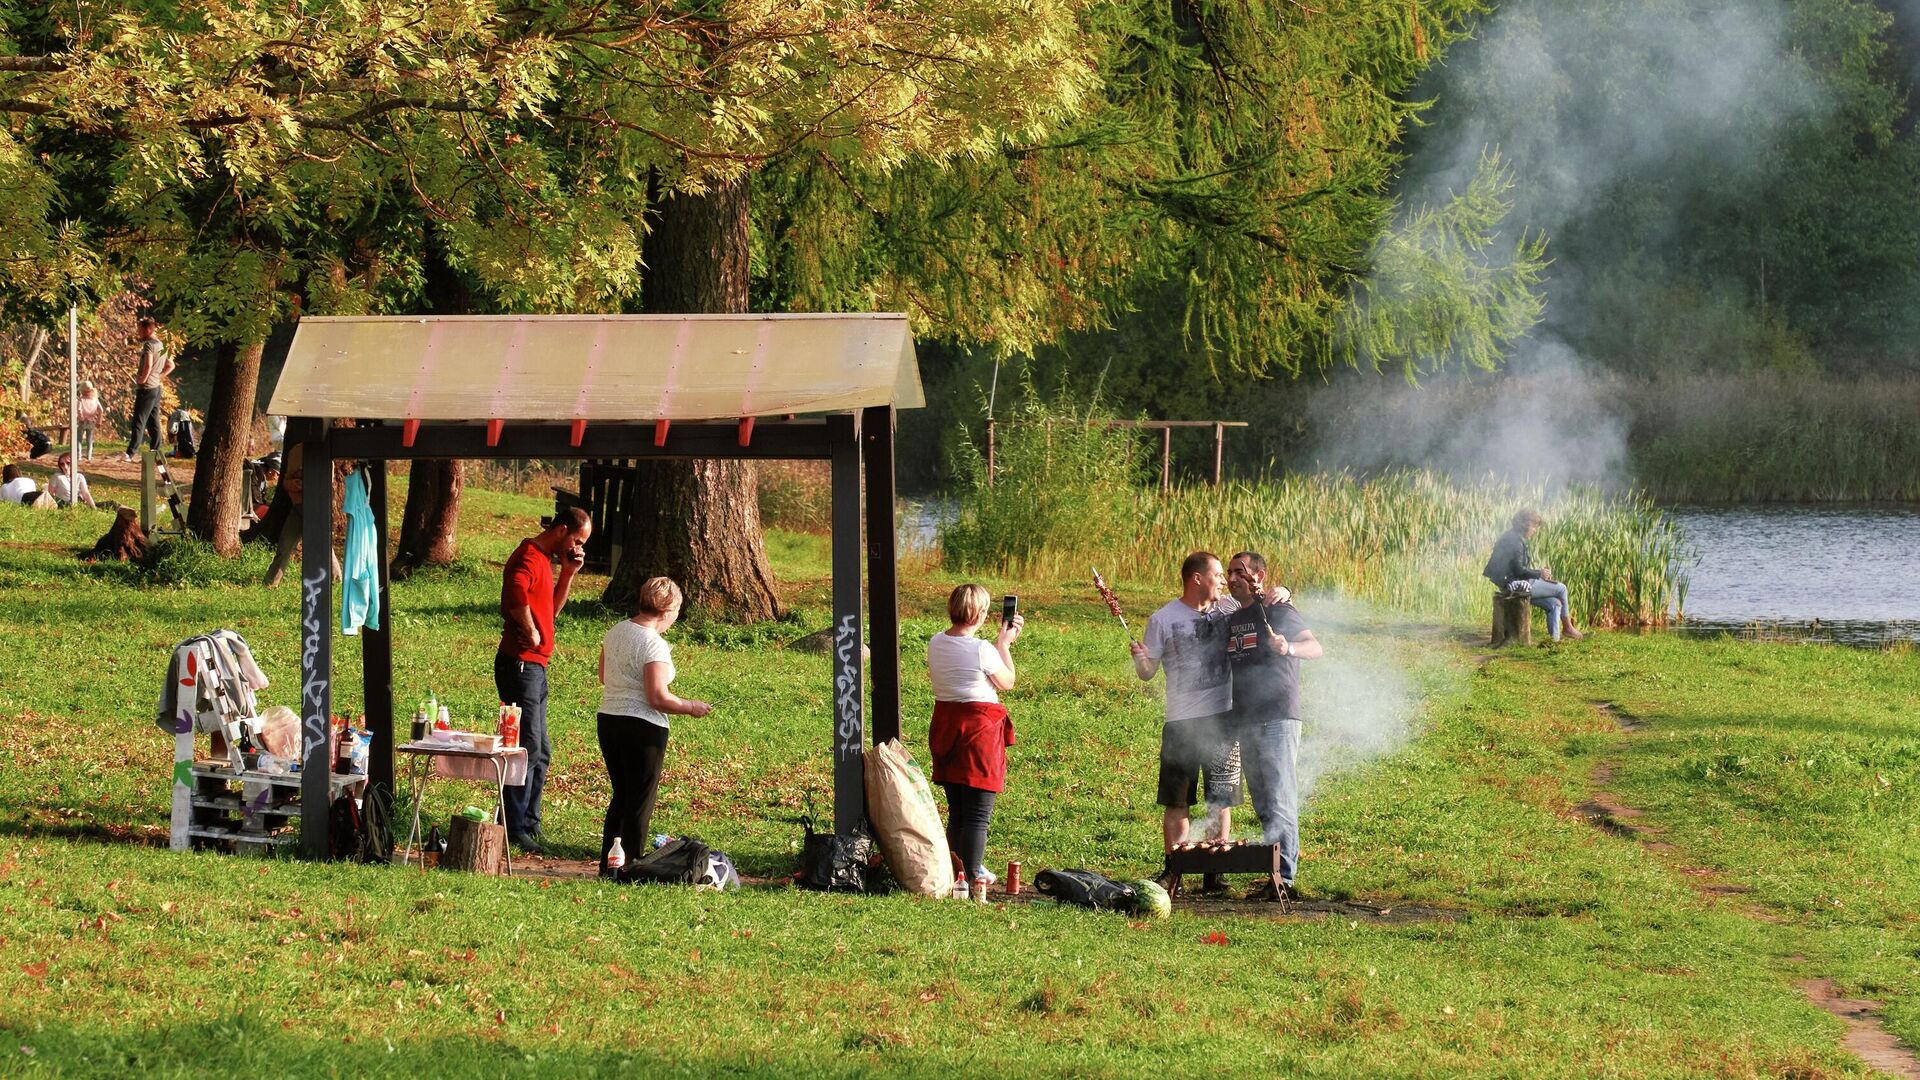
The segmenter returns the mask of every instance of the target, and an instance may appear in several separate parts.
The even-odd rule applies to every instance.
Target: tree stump
[[[1531,645],[1531,604],[1527,597],[1509,597],[1502,593],[1497,593],[1493,596],[1491,646],[1498,647],[1509,644]]]
[[[504,872],[507,840],[505,826],[490,822],[477,822],[456,815],[452,820],[448,835],[446,849],[439,864],[446,869],[462,870],[497,876]]]

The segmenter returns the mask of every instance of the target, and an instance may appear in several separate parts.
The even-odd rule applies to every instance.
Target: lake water
[[[1920,641],[1920,509],[1901,507],[1748,507],[1744,508],[1680,508],[1672,511],[1697,555],[1686,598],[1687,629],[1701,631],[1733,630],[1866,646],[1898,638]]]

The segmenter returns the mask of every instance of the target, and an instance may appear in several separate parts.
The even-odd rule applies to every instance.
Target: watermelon
[[[1133,913],[1159,919],[1164,919],[1170,917],[1172,906],[1170,897],[1164,887],[1153,880],[1141,880],[1128,883],[1134,891]]]

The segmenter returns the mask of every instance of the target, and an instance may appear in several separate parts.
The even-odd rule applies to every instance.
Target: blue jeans
[[[1547,614],[1552,640],[1560,641],[1567,608],[1568,591],[1563,583],[1534,580],[1531,585],[1530,601],[1535,606],[1542,608]]]
[[[541,798],[552,750],[547,730],[546,709],[548,694],[547,669],[539,663],[524,661],[508,653],[496,653],[494,672],[500,702],[521,705],[520,744],[527,749],[528,757],[525,785],[506,787],[504,796],[506,824],[509,836],[516,839],[537,836],[541,823]]]
[[[133,407],[131,432],[126,454],[134,455],[144,442],[150,442],[153,448],[164,452],[164,444],[160,413],[162,402],[162,392],[160,388],[136,387]]]
[[[1282,878],[1290,884],[1294,881],[1299,854],[1298,793],[1296,766],[1302,725],[1300,719],[1272,718],[1244,721],[1240,725],[1244,775],[1252,804],[1262,823],[1264,842],[1279,846]]]

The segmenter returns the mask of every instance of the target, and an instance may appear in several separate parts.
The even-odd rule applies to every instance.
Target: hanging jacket
[[[376,630],[380,629],[378,577],[382,553],[369,496],[369,486],[364,469],[356,469],[347,478],[343,487],[342,509],[347,519],[341,587],[341,633],[356,636],[363,625]]]
[[[159,702],[155,724],[170,735],[194,730],[225,733],[232,722],[257,716],[256,692],[270,683],[255,663],[244,640],[232,630],[219,630],[184,640],[175,647]]]

